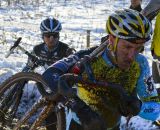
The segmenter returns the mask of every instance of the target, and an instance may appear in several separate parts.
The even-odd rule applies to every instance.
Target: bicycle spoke
[[[39,126],[42,124],[42,123],[46,118],[49,114],[52,109],[53,111],[53,105],[51,102],[49,105],[45,106],[43,110],[32,126],[30,129],[30,130],[34,130]]]
[[[32,115],[40,108],[46,103],[46,99],[44,98],[40,98],[31,108],[25,115],[17,124],[13,129],[13,130],[17,130],[23,125],[21,124],[25,124]]]

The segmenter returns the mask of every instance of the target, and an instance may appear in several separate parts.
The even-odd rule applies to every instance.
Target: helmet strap
[[[113,52],[114,54],[113,61],[117,66],[117,56],[116,52],[119,39],[120,38],[116,37],[114,45],[114,48]]]
[[[119,38],[117,37],[116,36],[114,47],[113,52],[115,53],[117,49],[117,46]]]
[[[115,40],[114,46],[109,43],[107,46],[108,51],[109,49],[111,61],[116,65],[117,65],[117,55],[116,54],[117,46],[119,38],[117,36]]]

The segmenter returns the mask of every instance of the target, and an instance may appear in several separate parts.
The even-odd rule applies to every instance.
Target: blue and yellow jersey
[[[107,88],[101,87],[92,87],[92,88],[86,85],[81,85],[79,84],[78,90],[78,94],[81,99],[85,101],[88,105],[92,107],[92,109],[98,112],[103,117],[109,128],[113,127],[117,122],[119,122],[121,116],[118,111],[119,99],[118,95],[115,93],[111,91],[106,87]],[[116,67],[108,64],[107,65],[105,59],[102,57],[98,57],[91,65],[96,80],[109,82],[122,85],[128,93],[132,93],[136,85],[138,79],[140,75],[140,67],[138,63],[134,61],[129,70],[123,71]]]
[[[153,110],[152,114],[156,113],[157,116],[153,117],[150,116],[151,113],[146,113],[147,109],[149,109],[147,104],[151,104],[149,106],[151,107],[156,106],[151,103],[151,98],[155,99],[153,98],[158,95],[152,83],[150,75],[150,69],[148,65],[148,63],[145,57],[144,56],[139,54],[136,58],[136,60],[134,61],[129,69],[125,71],[120,69],[112,64],[108,57],[107,58],[106,53],[103,53],[105,54],[100,57],[99,57],[92,63],[91,64],[96,80],[112,82],[113,83],[122,85],[128,94],[130,94],[135,90],[140,98],[144,102],[142,106],[142,111],[140,112],[140,116],[145,117],[143,118],[154,120],[159,116],[158,112],[160,112],[160,110],[156,111]],[[87,85],[83,85],[79,84],[78,90],[78,94],[81,99],[83,100],[95,110],[102,115],[105,120],[112,126],[114,124],[118,121],[120,115],[119,115],[117,107],[118,107],[118,96],[111,92],[106,88],[95,87],[91,89],[91,87],[87,87]],[[158,110],[160,106],[158,103],[157,108]]]
[[[134,91],[135,91],[137,96],[139,97],[142,102],[142,106],[139,115],[143,118],[150,120],[156,120],[159,116],[160,118],[160,105],[156,89],[153,85],[152,78],[151,78],[149,65],[147,60],[143,55],[139,54],[137,55],[135,60],[131,65],[131,67],[127,70],[123,71],[114,65],[112,63],[108,57],[107,56],[105,51],[104,53],[95,60],[91,62],[91,66],[93,70],[94,75],[96,79],[97,80],[115,83],[120,85],[123,86],[127,93],[130,94]],[[103,117],[107,124],[110,128],[114,126],[118,121],[120,121],[121,116],[118,111],[118,103],[120,103],[118,99],[119,97],[114,93],[106,88],[96,87],[91,89],[91,88],[86,85],[80,84],[78,84],[78,94],[81,99],[89,105],[92,109],[96,111]],[[67,73],[70,69],[78,60],[80,58],[84,55],[88,54],[87,51],[83,51],[80,53],[78,53],[67,58],[65,58],[57,62],[50,67],[56,69],[57,69],[64,73]],[[51,73],[50,80],[54,81],[54,77],[52,73]],[[86,75],[84,71],[84,76]],[[51,83],[52,85],[55,83]]]

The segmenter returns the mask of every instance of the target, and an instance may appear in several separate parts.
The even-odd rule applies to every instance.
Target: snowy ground
[[[6,3],[2,1],[2,6],[0,9],[0,51],[1,49],[0,56],[0,83],[2,82],[10,76],[15,73],[20,72],[23,67],[24,67],[27,60],[27,56],[18,50],[8,58],[6,60],[5,56],[10,47],[13,43],[18,37],[22,37],[21,45],[26,49],[30,51],[32,50],[33,46],[41,42],[41,38],[39,29],[39,25],[42,20],[48,16],[52,16],[58,19],[62,22],[63,31],[61,33],[61,40],[77,50],[81,49],[86,47],[86,30],[91,30],[91,46],[95,45],[100,43],[100,38],[105,35],[105,23],[107,18],[110,13],[116,9],[127,8],[129,7],[129,0],[87,0],[89,1],[81,0],[70,0],[66,1],[62,0],[57,1],[51,0],[45,0],[48,2],[41,2],[40,6],[26,5],[14,5],[10,7],[6,7]],[[153,126],[151,121],[146,121],[139,117],[132,117],[127,128],[125,124],[126,120],[122,117],[122,130],[128,130],[132,129],[135,130],[159,130],[154,126]],[[146,55],[149,61],[151,66],[151,58],[149,49],[150,47],[150,41],[146,46],[144,54]],[[146,0],[144,0],[142,7],[146,6]],[[36,70],[41,73],[41,69]]]

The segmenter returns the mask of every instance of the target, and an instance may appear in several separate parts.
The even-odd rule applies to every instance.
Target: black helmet
[[[54,18],[46,18],[48,19],[43,20],[40,25],[40,29],[42,34],[47,33],[59,33],[61,31],[62,27],[60,22]]]

